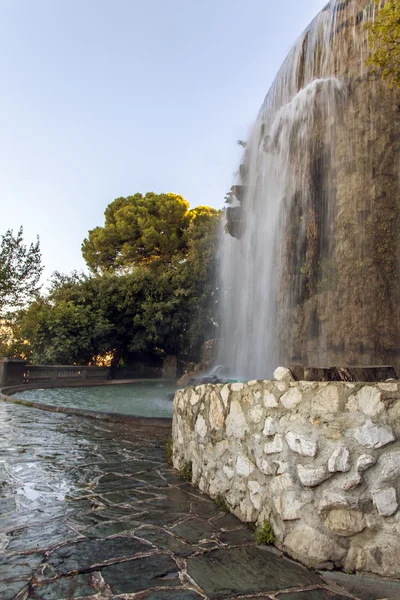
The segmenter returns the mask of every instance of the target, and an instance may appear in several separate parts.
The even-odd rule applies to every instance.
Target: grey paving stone
[[[394,582],[381,580],[353,575],[337,571],[330,572],[321,572],[320,574],[327,583],[334,583],[361,600],[377,600],[385,598],[392,600],[400,600],[400,582]],[[399,566],[399,578],[400,576],[400,564]]]
[[[277,597],[280,600],[349,600],[348,596],[338,595],[332,592],[325,590],[312,590],[297,592],[278,594]]]
[[[44,554],[40,554],[34,553],[35,554],[24,555],[0,556],[0,582],[4,582],[11,579],[21,579],[30,577],[33,571],[35,571],[42,562],[44,558]]]
[[[219,539],[222,543],[229,545],[254,544],[254,534],[251,530],[247,529],[240,529],[232,531],[227,531],[220,534]]]
[[[150,546],[133,538],[125,538],[117,537],[106,540],[98,540],[82,541],[58,548],[50,554],[47,562],[57,572],[63,574],[75,571],[83,572],[92,569],[94,565],[100,565],[107,561],[115,559],[120,559],[124,557],[132,557],[138,553],[151,551]]]
[[[174,555],[181,557],[186,557],[195,552],[199,548],[194,548],[194,547],[181,541],[172,535],[161,529],[151,529],[141,529],[135,532],[138,537],[148,540],[158,548],[162,550],[168,550],[174,553]]]
[[[209,539],[216,536],[217,530],[214,526],[207,522],[196,519],[190,519],[172,528],[172,531],[177,535],[193,543],[197,543],[204,539]]]
[[[23,581],[3,582],[0,581],[0,600],[11,600],[20,592],[27,586],[27,581]]]
[[[55,521],[41,525],[32,526],[7,535],[9,542],[7,547],[7,551],[20,551],[24,552],[32,550],[38,550],[45,549],[63,542],[79,537],[77,533],[63,523]]]
[[[316,575],[300,565],[286,559],[282,559],[264,548],[253,546],[244,546],[240,547],[214,550],[201,556],[188,557],[188,573],[200,588],[204,589],[207,595],[212,599],[226,598],[235,595],[242,595],[259,593],[285,589],[293,587],[317,585],[321,583],[321,579]]]
[[[78,598],[82,598],[95,595],[99,592],[93,584],[91,575],[76,575],[74,576],[60,578],[52,582],[42,583],[37,585],[33,585],[28,596],[28,600],[56,600]]]
[[[178,575],[179,571],[176,563],[169,555],[161,554],[113,565],[102,569],[102,575],[114,594],[127,594],[141,591],[156,587],[177,587],[180,583]]]
[[[159,591],[159,590],[151,592],[147,595],[145,597],[146,600],[201,600],[203,597],[191,590],[181,589],[176,589],[169,591],[165,590]]]

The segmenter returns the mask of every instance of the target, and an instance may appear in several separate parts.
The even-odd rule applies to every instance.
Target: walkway
[[[339,600],[351,597],[373,600],[380,598],[400,599],[400,588],[395,584],[363,580],[341,574],[333,575],[325,582],[320,575],[284,558],[276,550],[254,546],[252,532],[231,515],[225,514],[214,504],[177,476],[165,460],[165,446],[168,431],[149,427],[141,428],[53,413],[0,402],[0,600],[20,599],[55,600],[75,598],[158,600],[187,600],[245,598],[292,600]]]

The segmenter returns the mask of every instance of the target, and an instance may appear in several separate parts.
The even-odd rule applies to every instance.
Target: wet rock
[[[179,573],[179,569],[176,562],[168,555],[164,554],[159,554],[146,557],[109,566],[102,569],[102,576],[115,595],[133,593],[157,587],[180,587]]]
[[[55,581],[46,583],[42,583],[32,586],[29,596],[29,600],[60,600],[78,598],[82,598],[96,595],[98,590],[93,581],[93,577],[88,574],[86,575],[77,575],[58,579]]]
[[[65,574],[77,571],[86,571],[113,559],[120,559],[124,557],[131,557],[141,552],[147,552],[152,548],[145,543],[133,538],[126,538],[117,537],[107,540],[86,540],[60,547],[52,552],[49,557],[47,563],[58,573]]]
[[[280,557],[264,548],[251,546],[243,546],[235,548],[218,549],[201,556],[189,557],[188,562],[188,573],[205,592],[208,597],[212,600],[240,595],[246,595],[290,588],[296,586],[305,586],[321,583],[319,577],[299,565]]]

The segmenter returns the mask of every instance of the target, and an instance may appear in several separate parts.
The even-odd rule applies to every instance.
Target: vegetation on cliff
[[[382,78],[389,81],[391,87],[396,86],[400,88],[400,4],[399,0],[389,0],[382,6],[381,0],[375,0],[378,10],[375,20],[367,25],[370,35],[370,42],[373,52],[368,61],[368,64],[381,70],[382,74]]]

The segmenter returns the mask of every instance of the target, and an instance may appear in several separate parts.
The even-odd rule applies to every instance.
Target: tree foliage
[[[169,262],[175,254],[181,251],[184,245],[184,232],[190,222],[189,203],[181,196],[174,194],[160,194],[148,193],[144,196],[139,194],[125,198],[117,198],[106,208],[104,227],[97,227],[89,232],[89,237],[83,241],[82,248],[83,256],[89,267],[96,272],[107,272],[142,264],[164,264]]]
[[[184,354],[197,359],[204,337],[214,336],[216,308],[213,277],[220,211],[204,206],[189,210],[189,205],[182,197],[171,194],[157,196],[163,206],[157,207],[155,194],[137,195],[124,199],[117,199],[107,207],[104,227],[92,230],[83,245],[83,253],[92,270],[91,276],[74,273],[70,275],[54,274],[46,296],[38,299],[19,314],[14,347],[17,354],[24,340],[28,340],[33,362],[41,363],[93,363],[96,356],[110,354],[127,363],[142,355],[161,357],[167,354]]]
[[[40,247],[39,239],[34,243],[27,246],[23,243],[23,229],[21,226],[15,236],[12,229],[8,230],[0,237],[0,316],[3,318],[6,311],[10,309],[15,309],[20,307],[37,294],[40,288],[39,282],[42,271]]]
[[[379,68],[382,73],[382,78],[389,81],[391,87],[396,86],[400,88],[400,4],[399,0],[387,0],[383,7],[381,0],[374,0],[377,7],[377,12],[375,20],[367,25],[370,35],[370,42],[373,52],[371,56],[368,60],[369,65]]]

